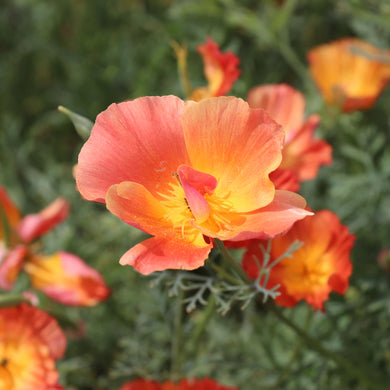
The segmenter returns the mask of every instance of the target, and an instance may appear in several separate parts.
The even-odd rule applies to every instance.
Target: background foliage
[[[169,297],[163,285],[150,289],[151,278],[142,277],[129,267],[121,267],[117,260],[143,234],[126,226],[102,207],[82,200],[75,189],[72,170],[82,143],[68,119],[57,111],[57,105],[63,105],[92,119],[111,103],[146,95],[182,94],[170,40],[186,43],[189,51],[189,72],[193,86],[204,85],[203,66],[195,47],[209,35],[225,50],[233,50],[241,59],[242,74],[231,93],[242,98],[253,85],[286,81],[306,94],[309,112],[319,112],[322,117],[320,132],[334,147],[334,165],[321,169],[318,179],[304,185],[301,192],[314,209],[328,208],[336,212],[357,236],[353,257],[354,271],[349,291],[344,297],[332,296],[323,315],[302,304],[284,312],[317,339],[352,363],[369,378],[373,378],[371,388],[382,388],[390,374],[390,319],[389,274],[379,268],[376,260],[379,251],[389,245],[390,217],[390,116],[390,89],[386,90],[371,111],[340,114],[324,106],[307,73],[306,53],[313,46],[346,36],[356,36],[382,48],[390,48],[390,3],[379,0],[286,0],[281,7],[277,1],[191,0],[3,0],[0,5],[0,180],[24,213],[37,212],[58,196],[65,196],[71,203],[73,212],[67,221],[44,239],[49,252],[63,249],[77,254],[102,272],[112,290],[112,298],[94,308],[64,308],[41,297],[42,307],[54,313],[69,330],[69,345],[66,357],[58,364],[66,389],[115,389],[126,380],[139,376],[164,380],[172,377],[209,376],[244,390],[265,389],[365,389],[371,386],[352,381],[338,366],[303,342],[263,306],[253,304],[243,312],[238,305],[225,316],[214,315],[196,345],[191,340],[205,310],[202,306],[185,317],[179,356],[175,355],[177,297]],[[69,327],[69,322],[86,324],[86,336],[79,339]]]

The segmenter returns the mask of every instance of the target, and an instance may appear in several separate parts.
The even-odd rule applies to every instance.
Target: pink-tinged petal
[[[273,238],[286,232],[296,222],[314,213],[304,209],[306,205],[304,198],[297,194],[289,191],[277,190],[273,201],[267,206],[252,213],[246,215],[246,220],[242,225],[237,228],[238,235],[228,239],[235,241],[240,241],[257,238],[263,239],[266,238]]]
[[[188,160],[181,123],[181,115],[185,107],[195,103],[185,103],[179,98],[172,96],[162,97],[145,97],[117,104],[112,104],[104,111],[98,115],[90,137],[81,150],[76,173],[77,188],[84,198],[104,203],[108,189],[113,185],[126,181],[136,182],[143,185],[154,197],[166,190],[166,186],[175,179],[172,175],[180,164],[188,164]]]
[[[184,178],[186,182],[199,192],[199,193],[203,195],[208,194],[212,194],[214,191],[218,183],[215,177],[206,173],[202,172],[196,170],[191,167],[184,165],[180,165],[177,172],[181,178],[180,179]]]
[[[138,271],[143,274],[149,274],[156,271],[161,271],[167,269],[179,269],[192,270],[203,266],[212,247],[211,243],[203,247],[197,247],[185,240],[174,238],[173,239],[162,237],[152,237],[138,244],[125,253],[120,260],[120,265],[131,265]]]
[[[75,255],[61,251],[51,256],[43,256],[37,255],[30,257],[25,266],[25,270],[30,277],[31,281],[33,287],[43,292],[50,298],[65,305],[82,306],[92,306],[108,298],[110,291],[107,287],[100,273],[85,263],[82,259]]]
[[[191,162],[191,166],[195,169],[209,174],[215,177],[218,182],[215,194],[222,197],[228,196],[229,201],[236,212],[248,212],[265,206],[271,202],[274,196],[274,186],[268,176],[281,162],[284,133],[280,126],[273,121],[265,111],[250,109],[247,103],[240,99],[224,97],[206,99],[189,107],[184,113],[182,119],[184,133],[188,152]]]
[[[207,220],[210,214],[210,207],[207,201],[203,195],[212,193],[217,185],[217,181],[213,176],[197,171],[190,167],[182,165],[178,169],[177,173],[185,195],[186,201],[197,223],[201,223]]]
[[[123,182],[118,185],[113,185],[107,192],[106,203],[107,207],[113,214],[117,216],[125,222],[150,234],[157,234],[162,231],[171,231],[172,227],[164,218],[168,210],[144,187],[140,184],[132,182]]]
[[[11,250],[8,250],[0,245],[0,288],[4,290],[11,290],[23,266],[24,261],[28,251],[24,245],[18,245]]]
[[[261,108],[268,112],[268,113],[277,123],[281,124],[286,132],[286,144],[294,137],[295,132],[299,129],[303,122],[305,109],[305,100],[303,94],[287,84],[268,84],[266,85],[261,85],[253,88],[248,92],[247,99],[249,105],[253,108]]]
[[[21,217],[19,210],[9,197],[7,193],[4,188],[0,185],[0,240],[4,235],[3,231],[2,220],[2,214],[4,214],[3,216],[6,220],[7,224],[12,228],[16,227]]]
[[[301,182],[315,178],[321,165],[330,165],[332,162],[332,146],[325,141],[320,139],[314,139],[314,132],[318,125],[320,120],[319,115],[311,115],[296,133],[294,138],[286,145],[283,151],[283,159],[280,168],[285,169],[290,169],[294,171]]]
[[[64,198],[58,198],[48,206],[40,212],[36,214],[30,214],[24,217],[20,222],[17,228],[18,234],[25,243],[29,243],[43,235],[52,229],[58,224],[67,218],[69,211],[69,204]]]

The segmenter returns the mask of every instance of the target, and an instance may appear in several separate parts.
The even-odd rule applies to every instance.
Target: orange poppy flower
[[[175,383],[170,381],[162,383],[141,379],[131,382],[125,384],[118,390],[239,390],[236,388],[228,387],[219,384],[213,380],[208,378],[201,379],[184,379],[177,383]]]
[[[51,256],[46,256],[34,253],[31,243],[49,231],[66,218],[69,211],[69,203],[60,197],[39,213],[27,215],[22,218],[20,212],[9,197],[4,189],[0,185],[0,207],[5,218],[0,220],[0,288],[4,290],[11,290],[22,269],[28,273],[34,287],[41,290],[52,299],[64,304],[90,306],[108,297],[110,291],[106,286],[102,277],[97,271],[87,265],[77,256],[64,252],[59,252]]]
[[[297,222],[286,234],[272,240],[270,264],[284,254],[294,241],[299,241],[304,244],[289,257],[282,260],[271,268],[267,289],[279,285],[281,294],[275,299],[276,303],[282,306],[289,307],[296,305],[300,300],[304,300],[316,309],[324,310],[324,303],[329,297],[330,292],[334,291],[343,295],[347,290],[352,269],[352,264],[350,260],[350,253],[354,240],[354,235],[350,234],[347,227],[341,224],[337,215],[328,210],[322,210],[309,217]],[[259,274],[259,268],[263,263],[263,252],[261,246],[267,243],[259,240],[253,240],[246,244],[248,249],[243,258],[243,266],[249,277],[256,278]]]
[[[124,221],[154,236],[135,246],[122,256],[120,263],[132,265],[140,272],[145,274],[170,268],[191,270],[203,265],[213,245],[211,238],[226,240],[241,240],[257,237],[271,237],[287,230],[297,220],[304,218],[309,212],[304,210],[305,202],[299,195],[286,191],[276,191],[268,176],[280,163],[284,131],[262,110],[252,110],[244,100],[232,97],[210,98],[197,103],[191,101],[185,102],[173,96],[160,97],[146,97],[112,105],[98,116],[90,137],[80,152],[76,174],[77,188],[85,199],[106,203],[108,209]]]
[[[315,178],[321,165],[329,165],[332,161],[332,148],[326,141],[318,139],[314,139],[314,132],[319,123],[320,119],[319,115],[310,115],[305,122],[304,117],[305,107],[306,103],[303,94],[286,84],[270,84],[254,87],[248,92],[247,101],[252,108],[261,108],[267,111],[273,119],[283,127],[286,133],[285,143],[283,151],[283,159],[281,164],[277,171],[282,170],[288,170],[294,172],[300,182]]]
[[[40,309],[23,304],[15,307],[0,308],[0,389],[5,390],[53,390],[62,388],[58,383],[59,375],[55,367],[55,362],[65,354],[66,340],[64,333],[58,325],[56,320]]]
[[[202,56],[204,64],[204,72],[208,82],[208,86],[195,89],[190,96],[190,100],[199,101],[205,98],[212,97],[222,96],[229,92],[233,84],[238,78],[240,74],[238,67],[240,60],[235,54],[229,51],[225,53],[221,53],[219,46],[211,38],[207,38],[206,43],[197,47],[198,52]]]
[[[348,112],[361,109],[368,109],[372,107],[380,94],[390,80],[390,51],[384,51],[377,48],[368,43],[355,38],[345,38],[318,46],[310,50],[307,56],[311,75],[321,92],[326,103],[339,106],[344,112]]]

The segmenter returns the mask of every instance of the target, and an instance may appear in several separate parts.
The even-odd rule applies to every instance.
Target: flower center
[[[211,175],[199,171],[184,165],[180,165],[177,172],[173,173],[177,180],[177,183],[170,183],[170,192],[159,195],[163,197],[162,204],[169,210],[165,217],[175,228],[181,231],[182,237],[189,241],[193,242],[204,234],[211,237],[218,237],[218,232],[222,230],[228,230],[232,223],[232,205],[225,199],[229,196],[222,198],[214,193],[218,181]]]

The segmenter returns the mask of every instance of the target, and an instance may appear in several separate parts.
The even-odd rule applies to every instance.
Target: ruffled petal
[[[247,101],[251,108],[262,108],[278,123],[283,127],[286,132],[286,144],[292,138],[294,137],[295,132],[299,129],[303,122],[305,109],[305,100],[303,94],[287,84],[267,84],[254,87],[248,92]]]
[[[51,256],[43,256],[37,255],[29,258],[25,266],[25,270],[30,277],[31,281],[33,287],[43,292],[50,298],[65,305],[80,306],[92,306],[104,300],[109,296],[110,292],[105,283],[103,278],[100,273],[85,263],[82,259],[75,255],[61,251]]]
[[[267,206],[252,213],[246,215],[246,219],[244,223],[234,228],[232,237],[225,238],[234,241],[242,241],[256,238],[267,239],[276,237],[286,232],[296,222],[314,213],[304,209],[306,205],[306,201],[299,195],[289,191],[277,190],[273,202]]]
[[[262,110],[252,110],[244,100],[235,98],[219,97],[204,100],[195,105],[191,106],[184,112],[182,120],[186,144],[192,167],[197,170],[214,176],[219,182],[214,194],[228,197],[229,201],[237,212],[248,212],[265,206],[271,202],[274,196],[274,187],[268,176],[280,164],[282,156],[281,152],[284,135],[283,129]]]
[[[162,97],[145,97],[117,104],[112,104],[98,116],[90,137],[81,150],[76,175],[77,188],[85,199],[104,202],[108,190],[112,185],[127,181],[136,182],[145,186],[149,192],[155,196],[164,191],[169,183],[175,180],[172,175],[180,164],[188,164],[188,160],[181,123],[181,116],[185,107],[194,103],[185,103],[179,98],[172,96]]]
[[[120,260],[120,264],[133,266],[136,270],[143,274],[149,274],[155,271],[161,271],[167,269],[179,269],[192,270],[203,266],[213,245],[208,243],[203,247],[198,247],[185,240],[181,240],[176,238],[172,239],[161,237],[152,237],[138,244],[125,253]]]
[[[150,234],[166,234],[173,231],[173,226],[164,218],[168,211],[143,185],[132,182],[123,182],[117,185],[113,185],[107,192],[106,203],[107,207],[113,214],[117,216],[125,222]]]
[[[8,376],[12,378],[13,389],[39,390],[56,389],[62,388],[57,383],[59,375],[55,368],[55,360],[64,356],[66,345],[66,338],[63,332],[58,325],[57,321],[46,313],[34,307],[23,304],[15,307],[0,309],[0,327],[1,341],[4,346],[2,358],[7,362],[1,366]],[[0,382],[5,378],[4,372],[0,372]]]
[[[67,218],[69,211],[69,204],[64,198],[58,198],[39,213],[26,215],[21,221],[17,228],[18,234],[25,243],[29,243],[43,235]]]

